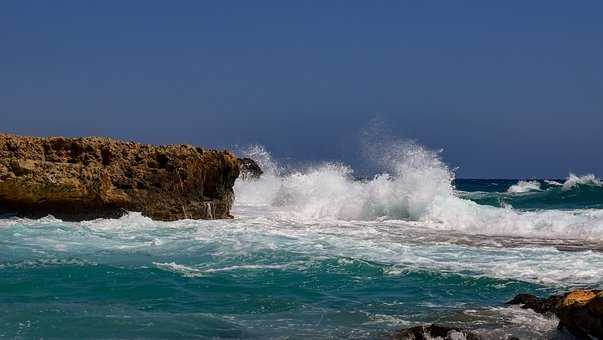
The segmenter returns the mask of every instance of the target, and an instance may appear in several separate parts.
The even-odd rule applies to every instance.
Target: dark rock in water
[[[240,173],[241,178],[246,179],[256,179],[260,177],[263,173],[262,169],[259,166],[253,159],[249,158],[239,158],[238,161],[239,161]]]
[[[123,215],[125,211],[135,211],[157,220],[228,218],[234,196],[232,187],[239,173],[239,162],[233,154],[226,151],[206,150],[188,145],[157,146],[118,141],[108,138],[72,138],[54,137],[46,138],[28,137],[0,134],[0,213],[13,213],[26,217],[41,217],[50,214],[65,220],[82,220]]]
[[[597,290],[576,290],[562,295],[554,295],[545,299],[541,299],[529,294],[520,294],[507,303],[512,304],[522,304],[522,308],[529,308],[539,313],[546,314],[554,313],[559,319],[559,329],[565,328],[574,335],[580,338],[603,339],[603,291]]]
[[[555,314],[557,311],[563,298],[563,295],[554,295],[547,298],[539,298],[533,295],[529,294],[519,294],[505,304],[519,304],[524,309],[531,309],[538,313],[543,314]]]
[[[401,330],[393,335],[393,339],[400,340],[426,340],[436,338],[446,340],[455,340],[460,338],[470,340],[480,340],[481,337],[471,332],[455,327],[450,327],[432,324],[428,326],[418,326]]]

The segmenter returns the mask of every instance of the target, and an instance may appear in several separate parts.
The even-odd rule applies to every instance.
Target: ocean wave
[[[602,187],[603,187],[603,182],[598,178],[592,174],[581,176],[577,176],[571,173],[563,184],[562,187],[565,190],[569,190],[578,186]]]
[[[203,276],[203,272],[200,270],[192,267],[179,264],[172,262],[167,263],[157,262],[152,262],[156,267],[160,269],[178,274],[190,278]]]
[[[381,159],[386,171],[368,180],[355,180],[351,167],[337,163],[329,163],[291,172],[281,172],[265,150],[255,147],[256,156],[261,155],[265,173],[260,179],[235,182],[236,205],[269,206],[279,216],[300,220],[310,219],[361,220],[365,221],[395,219],[424,222],[426,226],[444,231],[453,230],[474,234],[544,237],[570,239],[603,240],[603,210],[567,211],[567,207],[557,210],[522,211],[517,209],[516,203],[521,206],[523,201],[512,199],[508,202],[501,198],[500,193],[493,194],[499,206],[488,206],[467,198],[455,191],[453,185],[454,173],[441,160],[438,152],[430,151],[415,143],[405,142],[387,146]],[[573,190],[581,190],[585,184],[598,191],[585,196],[592,202],[592,195],[600,195],[599,201],[603,204],[603,195],[594,176],[579,177],[571,175],[561,188],[555,187],[563,196],[548,197],[548,201],[568,198],[576,203],[574,208],[583,208],[583,200],[575,197]],[[518,183],[516,192],[502,194],[526,196],[540,194],[549,195],[550,189],[537,191],[533,193],[524,191],[536,189],[537,185],[532,182]]]
[[[358,181],[353,177],[353,171],[350,167],[340,163],[328,163],[298,171],[282,174],[279,167],[273,163],[262,164],[266,170],[264,175],[259,179],[250,181],[238,180],[235,184],[236,204],[266,205],[280,207],[298,217],[317,218],[330,218],[348,220],[370,220],[382,217],[417,219],[427,215],[435,202],[446,200],[453,196],[452,173],[440,159],[438,154],[413,143],[406,143],[390,147],[390,154],[384,155],[382,162],[389,171],[375,176],[372,180]]]
[[[160,262],[153,262],[153,265],[160,269],[178,274],[182,276],[191,278],[196,277],[201,277],[207,274],[225,272],[258,270],[288,269],[289,265],[287,264],[244,264],[215,268],[198,268],[191,266],[184,265],[173,262],[168,262],[164,263]]]
[[[541,186],[539,182],[537,181],[519,181],[518,183],[508,188],[507,193],[523,193],[533,191],[541,191]]]
[[[506,192],[488,191],[457,191],[456,193],[459,197],[471,200],[480,204],[501,207],[512,207],[518,209],[526,209],[530,210],[539,209],[562,209],[566,210],[573,209],[603,209],[603,187],[598,179],[592,175],[580,176],[570,174],[566,180],[562,183],[557,181],[548,180],[536,181],[520,181],[516,184],[510,186]]]
[[[558,181],[550,180],[549,180],[544,180],[545,183],[552,186],[561,186],[564,184],[559,182]]]
[[[568,241],[550,243],[544,240],[527,241],[522,239],[478,237],[448,230],[444,232],[426,222],[388,221],[298,220],[276,215],[266,216],[266,210],[257,211],[239,207],[234,211],[238,217],[232,220],[152,222],[137,214],[114,220],[100,220],[82,223],[43,224],[35,220],[23,220],[28,224],[15,224],[0,230],[0,237],[9,247],[0,247],[0,258],[5,259],[0,269],[48,266],[73,266],[97,263],[115,268],[146,268],[150,266],[188,278],[200,278],[218,275],[233,276],[265,276],[266,271],[301,273],[316,276],[326,273],[358,277],[401,276],[422,272],[461,274],[470,277],[487,277],[506,280],[510,279],[555,286],[600,285],[603,274],[603,253],[595,251],[564,252],[554,248],[559,244],[574,244]],[[37,262],[31,258],[65,258],[65,254],[69,254],[68,260]],[[60,250],[56,248],[57,241],[65,246]],[[129,223],[134,223],[129,231]]]

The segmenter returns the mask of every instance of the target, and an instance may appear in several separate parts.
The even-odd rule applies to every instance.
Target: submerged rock
[[[479,340],[482,338],[469,331],[454,327],[450,327],[432,324],[427,326],[417,326],[410,328],[403,329],[393,335],[393,339],[400,340],[426,340],[430,339],[455,340],[461,339],[472,340]]]
[[[246,179],[257,179],[264,173],[260,167],[253,159],[249,158],[239,158],[240,174],[241,178]]]
[[[528,308],[542,314],[553,313],[559,318],[559,328],[564,328],[576,336],[582,338],[594,338],[603,339],[603,291],[597,290],[575,290],[562,295],[554,295],[545,299],[541,299],[529,294],[520,294],[507,303],[514,304],[521,304],[523,308]]]
[[[0,213],[13,213],[26,217],[41,217],[49,214],[65,220],[84,220],[105,217],[118,217],[129,211],[141,212],[145,216],[160,220],[229,218],[234,196],[232,187],[239,173],[239,162],[233,154],[226,151],[206,150],[188,145],[156,146],[96,137],[78,138],[52,137],[48,138],[28,137],[0,134]]]

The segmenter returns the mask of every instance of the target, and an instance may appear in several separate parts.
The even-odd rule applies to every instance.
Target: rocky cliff
[[[188,145],[155,146],[114,140],[109,138],[70,138],[56,137],[46,138],[28,137],[0,134],[0,212],[29,217],[41,217],[49,214],[65,220],[84,220],[103,217],[118,217],[126,211],[135,211],[154,219],[160,220],[229,218],[234,196],[232,187],[239,173],[239,160],[231,153],[226,151],[206,150]]]

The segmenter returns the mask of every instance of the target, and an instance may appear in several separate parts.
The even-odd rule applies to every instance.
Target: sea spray
[[[471,234],[477,234],[595,240],[603,240],[603,210],[566,211],[562,210],[527,211],[514,209],[515,205],[506,203],[502,204],[503,208],[481,205],[459,196],[452,184],[455,175],[442,161],[438,152],[431,151],[413,142],[386,144],[387,150],[376,152],[378,162],[386,172],[378,174],[367,180],[355,180],[351,167],[338,163],[328,163],[285,173],[280,172],[278,167],[263,148],[254,148],[256,155],[260,155],[267,173],[258,180],[236,181],[235,190],[238,203],[270,206],[279,215],[301,220],[310,219],[357,220],[405,220],[422,222],[422,227],[441,230],[455,230]],[[589,177],[579,181],[570,176],[567,183],[585,182],[597,184],[596,179]],[[526,187],[536,188],[535,183],[518,184],[524,191]]]
[[[428,214],[434,202],[451,197],[453,193],[451,182],[454,176],[441,161],[437,154],[414,144],[406,143],[399,146],[380,161],[391,172],[375,175],[372,179],[359,181],[354,179],[352,169],[348,166],[337,163],[329,163],[283,174],[262,148],[252,148],[256,155],[260,155],[260,162],[267,172],[258,180],[236,182],[235,189],[237,200],[242,203],[264,204],[283,208],[301,218],[328,218],[348,220],[370,220],[378,218],[403,218],[417,220]]]
[[[586,186],[603,187],[603,182],[598,178],[592,174],[582,176],[578,176],[572,173],[571,172],[567,180],[563,184],[562,188],[565,190],[569,190],[577,186]]]

